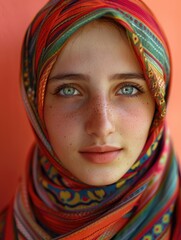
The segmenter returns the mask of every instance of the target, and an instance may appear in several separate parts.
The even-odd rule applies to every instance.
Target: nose
[[[115,130],[114,120],[113,112],[110,105],[106,100],[107,99],[102,99],[98,97],[92,101],[89,107],[87,114],[86,131],[88,135],[90,135],[94,136],[98,139],[102,141],[106,140],[106,137],[113,133]]]

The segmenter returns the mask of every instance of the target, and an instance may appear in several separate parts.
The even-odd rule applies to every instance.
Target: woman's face
[[[50,142],[62,165],[68,170],[77,178],[86,184],[98,186],[112,184],[121,178],[135,162],[140,154],[147,139],[154,113],[155,108],[155,104],[148,88],[141,69],[135,56],[129,44],[126,36],[124,30],[119,29],[111,23],[99,21],[95,21],[78,30],[69,40],[62,50],[51,72],[47,85],[44,109],[44,118]]]

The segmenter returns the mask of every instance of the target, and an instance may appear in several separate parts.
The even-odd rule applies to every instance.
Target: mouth
[[[102,146],[92,146],[83,148],[80,152],[79,150],[79,152],[84,159],[93,163],[101,164],[110,163],[117,159],[119,155],[122,150],[122,148],[114,146],[109,146],[106,145]]]

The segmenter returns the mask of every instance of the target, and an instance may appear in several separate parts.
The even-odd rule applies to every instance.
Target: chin
[[[88,176],[84,178],[78,179],[82,182],[88,185],[93,186],[98,186],[96,187],[102,186],[109,185],[113,184],[118,181],[121,177],[120,174],[117,178],[112,172],[111,176],[107,176],[106,174],[102,173],[103,174],[99,174],[99,178],[97,175],[95,176],[88,177]]]

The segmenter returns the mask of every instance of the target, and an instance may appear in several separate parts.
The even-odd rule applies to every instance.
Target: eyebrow
[[[145,80],[145,77],[143,73],[118,73],[120,74],[116,74],[111,77],[111,80],[122,79],[122,80],[133,79]]]
[[[85,74],[75,73],[66,73],[64,74],[58,74],[49,78],[48,81],[67,80],[89,80],[89,76]],[[142,73],[119,73],[112,75],[110,78],[110,80],[116,80],[120,79],[121,80],[134,79],[145,80],[144,74]]]

